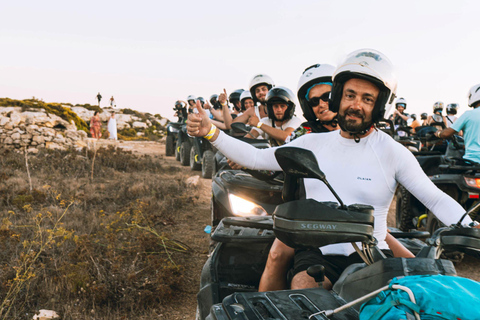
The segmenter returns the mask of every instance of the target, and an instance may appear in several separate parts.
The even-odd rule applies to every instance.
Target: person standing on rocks
[[[116,123],[115,112],[113,111],[108,121],[108,127],[109,135],[109,139],[117,140],[117,127]]]
[[[115,102],[113,95],[110,99],[110,105],[111,107],[115,107],[115,105],[116,107]]]
[[[101,131],[101,122],[99,114],[98,110],[97,112],[96,110],[93,116],[90,121],[90,132],[93,138],[99,139],[102,136]]]
[[[96,97],[98,101],[98,105],[100,108],[100,104],[102,97],[99,91]]]

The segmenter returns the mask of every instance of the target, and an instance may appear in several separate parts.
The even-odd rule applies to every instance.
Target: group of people
[[[256,170],[282,171],[275,157],[275,150],[285,145],[312,150],[315,155],[320,167],[333,187],[348,204],[359,203],[371,205],[375,208],[375,220],[374,235],[378,242],[378,247],[388,256],[413,257],[411,253],[387,232],[387,214],[397,185],[401,184],[418,199],[446,225],[457,223],[465,211],[459,204],[436,187],[425,174],[412,153],[385,133],[377,128],[377,123],[382,121],[395,101],[397,83],[390,60],[381,52],[370,49],[362,49],[351,53],[336,67],[326,64],[318,64],[308,67],[302,72],[298,85],[297,96],[306,121],[302,123],[295,115],[294,95],[289,88],[275,86],[271,78],[263,74],[256,75],[251,81],[248,91],[236,91],[227,96],[226,92],[211,97],[210,101],[192,96],[178,103],[188,109],[187,132],[192,136],[205,138],[228,158],[231,165]],[[324,287],[331,288],[346,267],[362,260],[351,244],[347,243],[324,246],[315,251],[290,248],[277,239],[271,247],[266,266],[259,287],[260,291],[280,290],[289,287],[299,289],[319,286],[306,272],[308,266],[320,264],[325,267]],[[469,104],[473,109],[460,117],[452,126],[437,133],[439,138],[446,138],[452,133],[463,131],[467,150],[465,157],[480,153],[480,84],[470,89]],[[259,149],[226,134],[221,129],[229,129],[234,122],[248,123],[253,128],[247,135],[252,138],[260,137],[270,139],[273,148]],[[321,201],[336,201],[335,197],[321,181],[304,179],[305,197]],[[396,99],[396,111],[393,116],[408,122],[408,117],[403,115],[406,105],[405,99]],[[474,227],[479,225],[467,216],[463,221],[464,225]],[[234,107],[231,113],[228,107],[228,99]],[[287,280],[287,273],[293,276]]]
[[[109,98],[110,103],[110,107],[116,107],[115,100],[113,96],[111,96],[110,100]],[[98,101],[98,105],[100,108],[101,98],[102,100],[102,96],[99,91],[96,97]]]
[[[100,139],[102,136],[102,132],[101,128],[102,126],[99,111],[95,111],[93,116],[91,117],[90,122],[90,131],[92,138]],[[109,139],[117,140],[117,127],[115,115],[115,111],[112,111],[108,120],[107,129],[109,133]]]
[[[389,118],[393,123],[396,129],[401,129],[410,128],[412,133],[416,133],[417,127],[433,126],[439,129],[447,128],[451,127],[458,118],[456,117],[459,105],[456,103],[451,103],[446,106],[446,116],[443,117],[444,103],[440,101],[435,102],[433,106],[433,114],[429,115],[426,113],[421,113],[421,122],[417,120],[417,114],[409,114],[405,112],[407,105],[407,101],[403,98],[398,98],[395,103],[395,108],[392,114]],[[405,131],[400,130],[398,132],[400,136],[407,135]]]

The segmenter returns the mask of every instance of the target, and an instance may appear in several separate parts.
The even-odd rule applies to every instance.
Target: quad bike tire
[[[170,135],[167,135],[166,139],[165,148],[165,155],[167,156],[171,156],[175,155],[175,144],[174,137]]]
[[[183,141],[180,146],[180,163],[184,166],[189,166],[190,164],[190,155],[191,143],[188,141]]]
[[[197,160],[199,156],[196,152],[196,150],[195,146],[192,146],[190,150],[190,167],[192,171],[196,171],[200,170],[202,166],[200,162],[198,161]]]
[[[413,223],[413,219],[415,218],[412,201],[413,196],[406,188],[401,185],[399,185],[396,192],[396,227],[403,231],[407,231],[416,227]]]
[[[174,153],[175,151],[175,159],[178,161],[180,161],[180,146],[177,141],[175,148]]]
[[[208,179],[212,179],[213,177],[215,166],[215,156],[212,150],[206,150],[203,155],[201,168],[202,170],[202,178]]]

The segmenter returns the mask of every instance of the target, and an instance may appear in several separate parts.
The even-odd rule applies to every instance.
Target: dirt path
[[[204,227],[210,223],[211,180],[200,178],[200,190],[194,211],[186,211],[185,216],[179,217],[176,225],[171,228],[170,233],[175,234],[175,238],[189,245],[193,250],[192,261],[186,266],[187,270],[187,275],[186,280],[190,289],[184,293],[184,297],[181,303],[164,314],[162,319],[170,319],[174,320],[187,319],[194,319],[196,307],[196,294],[199,288],[199,283],[200,273],[207,256],[209,241],[209,236],[203,231]],[[172,157],[165,157],[165,146],[163,142],[156,142],[144,141],[140,142],[132,141],[121,141],[116,143],[117,146],[126,150],[130,150],[135,153],[157,156],[167,165],[181,167],[186,176],[191,176],[200,175],[199,171],[191,171],[189,167],[182,167],[179,162]],[[468,256],[460,263],[456,264],[458,275],[480,281],[480,272],[478,269],[478,260]],[[394,222],[395,207],[395,203],[393,202],[389,212],[388,222],[392,226]]]

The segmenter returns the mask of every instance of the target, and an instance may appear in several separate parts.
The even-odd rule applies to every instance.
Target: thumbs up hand
[[[208,134],[209,130],[210,132],[211,124],[210,120],[205,110],[201,106],[200,101],[196,101],[196,108],[198,113],[189,114],[187,122],[187,133],[192,136],[198,137],[202,137]]]

